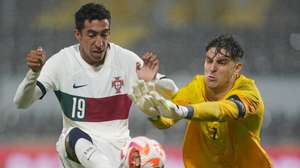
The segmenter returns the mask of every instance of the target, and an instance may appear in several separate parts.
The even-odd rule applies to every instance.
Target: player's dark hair
[[[111,23],[111,16],[110,11],[106,9],[103,5],[94,3],[89,3],[82,6],[81,7],[75,14],[75,25],[77,30],[80,31],[84,28],[84,24],[85,20],[91,21],[94,20],[99,20],[108,19],[110,25]]]
[[[239,43],[232,37],[234,36],[228,35],[220,35],[210,41],[206,47],[206,51],[208,51],[210,49],[215,47],[217,52],[217,53],[221,53],[221,49],[225,49],[227,53],[225,54],[228,56],[232,58],[233,60],[238,61],[243,58],[244,51],[243,50]]]

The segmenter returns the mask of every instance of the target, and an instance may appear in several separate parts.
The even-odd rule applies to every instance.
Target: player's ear
[[[81,32],[79,30],[75,29],[74,31],[74,35],[77,40],[80,41],[81,39]]]
[[[235,65],[234,72],[236,75],[239,75],[241,71],[242,70],[243,64],[239,63],[238,63]]]

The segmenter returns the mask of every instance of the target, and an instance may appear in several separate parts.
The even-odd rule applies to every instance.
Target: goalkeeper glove
[[[132,93],[129,93],[129,96],[134,103],[140,110],[153,119],[157,119],[158,115],[159,117],[159,113],[155,108],[155,106],[151,100],[151,96],[149,95],[150,91],[153,91],[154,89],[154,84],[152,83],[146,84],[145,81],[141,80],[139,80],[133,88],[133,89]]]
[[[181,118],[191,119],[193,116],[194,111],[193,107],[189,106],[185,106],[177,105],[172,102],[171,101],[164,98],[156,92],[155,91],[151,91],[150,94],[150,99],[153,104],[154,102],[154,104],[156,108],[162,116],[169,118],[176,119],[183,119]]]
[[[155,90],[162,96],[167,99],[170,99],[175,96],[175,95],[178,91],[178,87],[176,85],[173,80],[166,78],[161,78],[163,79],[156,80],[155,83]]]

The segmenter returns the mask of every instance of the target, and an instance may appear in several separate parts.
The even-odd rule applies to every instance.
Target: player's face
[[[93,20],[91,21],[85,20],[84,24],[84,28],[81,31],[75,30],[75,36],[78,41],[79,41],[80,45],[80,51],[81,55],[86,62],[91,65],[96,66],[100,65],[104,63],[105,56],[109,41],[110,33],[110,27],[108,19],[105,19],[101,20]]]
[[[223,91],[224,89],[228,89],[228,87],[231,87],[236,78],[239,74],[241,69],[241,64],[237,63],[229,56],[226,55],[228,54],[225,49],[221,49],[219,53],[216,50],[216,48],[210,48],[207,52],[205,58],[204,69],[205,83],[207,88],[212,90],[219,91]]]

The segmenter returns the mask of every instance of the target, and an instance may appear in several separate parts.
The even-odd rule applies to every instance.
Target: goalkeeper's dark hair
[[[75,13],[75,25],[77,30],[80,31],[84,28],[84,24],[85,20],[91,21],[94,20],[99,20],[108,19],[110,25],[111,23],[111,16],[110,11],[106,9],[103,5],[94,3],[88,3],[84,5]]]
[[[241,46],[233,37],[234,36],[228,35],[220,35],[210,41],[206,47],[206,51],[208,51],[210,49],[215,47],[217,52],[217,53],[221,53],[221,49],[225,49],[226,51],[226,55],[230,57],[235,61],[238,61],[243,58],[244,51],[243,50]]]

